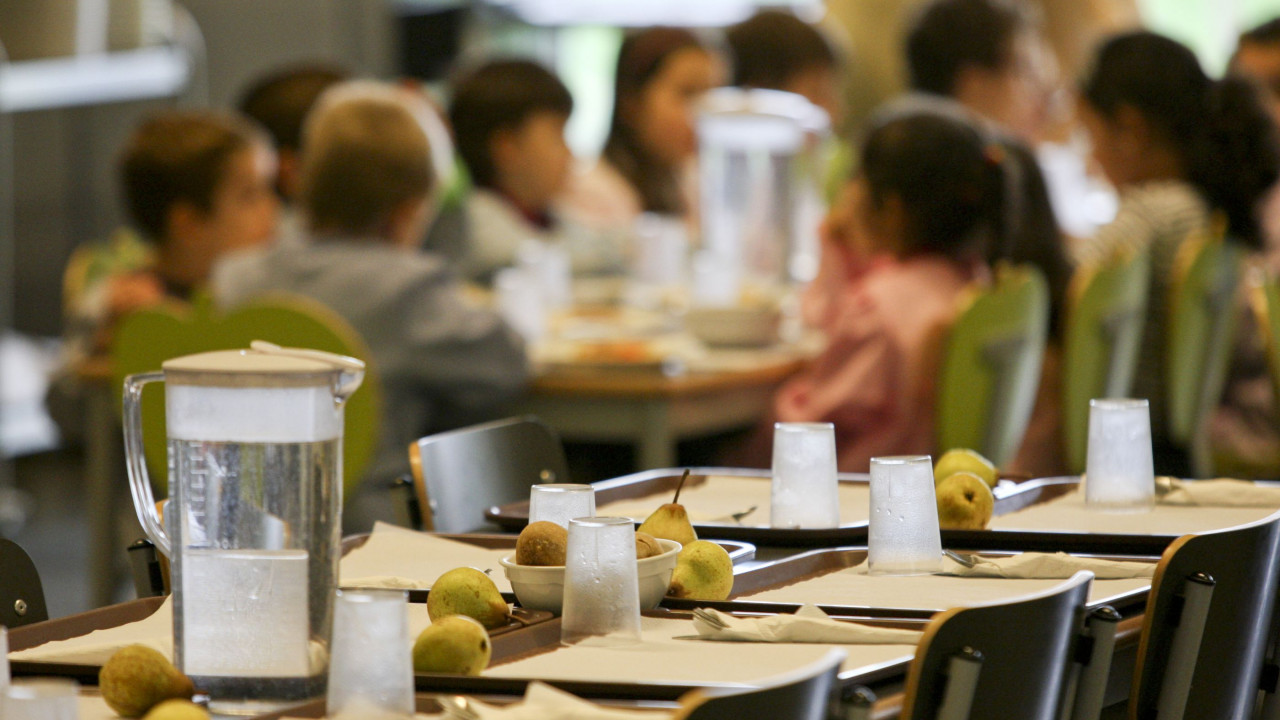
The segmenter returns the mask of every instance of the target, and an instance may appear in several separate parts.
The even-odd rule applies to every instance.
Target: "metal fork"
[[[718,615],[703,608],[696,608],[691,612],[695,617],[702,620],[713,627],[717,629],[723,630],[729,627]]]
[[[437,697],[437,700],[444,710],[447,716],[461,720],[481,720],[480,714],[472,708],[470,703],[467,697],[460,695],[443,695]]]
[[[743,518],[753,513],[759,508],[756,504],[744,510],[731,514],[730,517],[736,522],[740,524]]]
[[[949,549],[943,549],[943,554],[947,557],[967,568],[973,568],[981,559],[975,554],[962,554]]]

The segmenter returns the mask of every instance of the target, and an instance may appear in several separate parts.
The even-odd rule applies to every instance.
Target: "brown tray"
[[[769,546],[818,547],[865,544],[867,539],[867,521],[860,521],[829,529],[786,529],[725,523],[694,523],[700,537],[729,539]],[[595,483],[597,505],[653,495],[674,493],[684,469],[666,468],[641,472]],[[994,514],[999,515],[1015,511],[1036,502],[1042,491],[1039,485],[1005,483],[997,487]],[[523,500],[489,508],[485,517],[505,529],[518,530],[528,523],[528,500]],[[692,487],[706,482],[708,476],[770,477],[770,471],[757,469],[699,467],[692,468],[685,486]],[[841,483],[868,484],[869,474],[841,473],[838,477]]]
[[[510,549],[514,550],[517,536],[509,534],[461,534],[427,533],[442,538],[464,542],[488,549]],[[753,560],[756,553],[756,547],[748,542],[716,540],[727,552],[734,564]],[[343,556],[368,542],[369,534],[356,534],[343,539],[341,548]],[[412,589],[408,591],[410,602],[425,602],[429,591],[422,589]],[[514,593],[503,593],[503,597],[509,602],[517,602]]]
[[[522,695],[529,682],[537,680],[585,698],[673,701],[696,687],[716,687],[716,684],[680,683],[572,681],[531,678],[501,678],[482,676],[477,677],[446,674],[420,673],[415,675],[415,687],[419,692],[508,695]],[[556,651],[562,647],[560,622],[558,618],[494,638],[491,666],[507,663],[533,655]],[[898,663],[883,663],[842,671],[839,677],[842,685],[872,685],[900,680],[905,673],[908,661]],[[888,626],[923,630],[925,623],[924,619],[910,618],[890,619],[851,615],[837,615],[837,619],[854,620]],[[644,616],[666,618],[692,618],[691,612],[660,609],[653,611],[644,611]]]
[[[792,613],[801,607],[800,603],[789,603],[754,601],[745,596],[794,584],[859,565],[867,558],[866,547],[853,547],[809,551],[734,575],[733,592],[729,600],[714,602],[687,600],[668,597],[663,600],[662,606],[671,609],[691,609],[697,607],[711,607],[730,612],[778,613]],[[938,610],[868,606],[852,604],[819,604],[819,608],[832,615],[880,618],[929,618]],[[1137,590],[1097,600],[1091,606],[1109,605],[1122,612],[1141,610],[1145,603],[1148,590]],[[1111,559],[1156,561],[1152,556],[1110,555]],[[999,555],[1012,553],[997,551],[982,554]]]
[[[31,648],[53,641],[70,639],[98,630],[116,627],[141,620],[152,615],[164,601],[165,597],[150,597],[104,607],[91,611],[15,628],[8,632],[10,652]],[[72,677],[83,684],[97,685],[99,666],[85,664],[25,661],[11,661],[10,668],[14,676],[27,676],[31,675]],[[514,607],[506,625],[489,631],[490,635],[496,637],[553,619],[551,612]]]

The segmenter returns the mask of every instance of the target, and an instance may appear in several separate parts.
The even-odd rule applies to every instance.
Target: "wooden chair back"
[[[408,446],[418,504],[423,516],[424,529],[450,533],[468,532],[486,528],[485,511],[491,507],[528,498],[530,485],[542,483],[569,482],[567,464],[562,445],[555,431],[535,417],[527,416],[495,421],[424,437]]]
[[[1057,720],[1062,704],[1069,660],[1087,599],[1092,573],[1083,571],[1051,589],[1008,602],[948,610],[934,617],[928,626],[909,669],[901,718],[908,720],[950,719]]]

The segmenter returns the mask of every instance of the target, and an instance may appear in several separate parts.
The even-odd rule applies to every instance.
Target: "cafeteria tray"
[[[819,547],[865,544],[867,537],[867,522],[863,519],[827,529],[787,529],[741,523],[693,522],[699,537],[743,541],[766,546]],[[654,509],[670,499],[680,481],[684,468],[665,468],[646,471],[595,483],[597,508],[619,501],[654,496]],[[1042,485],[1004,481],[996,487],[994,513],[998,515],[1015,511],[1048,496]],[[518,530],[528,522],[528,500],[491,507],[486,511],[486,518],[505,529]],[[692,467],[685,488],[697,487],[713,476],[768,478],[772,474],[767,470],[736,468]],[[841,473],[838,477],[840,483],[864,485],[869,484],[869,474]]]
[[[8,636],[10,653],[24,650],[50,642],[82,636],[94,631],[117,627],[142,620],[153,615],[165,601],[166,597],[148,597],[109,606],[86,612],[9,629]],[[71,677],[84,684],[97,685],[99,666],[87,664],[16,660],[10,662],[11,673],[16,676],[30,675]],[[551,612],[514,607],[506,625],[489,631],[490,635],[500,637],[504,634],[550,620],[553,616]]]
[[[748,596],[777,589],[857,566],[867,559],[866,547],[846,547],[810,551],[735,574],[732,595],[726,601],[701,601],[666,597],[662,603],[663,607],[677,610],[710,607],[729,612],[775,613],[794,613],[802,603],[755,601]],[[832,615],[877,618],[928,618],[943,609],[899,608],[838,602],[828,603],[824,602],[817,605],[825,612]],[[1091,606],[1109,605],[1124,614],[1144,607],[1148,588],[1105,597],[1091,602]],[[1107,559],[1147,561],[1154,563],[1157,559],[1149,556],[1109,555]],[[1014,554],[1000,551],[984,552],[983,555],[996,556]],[[995,578],[982,578],[974,581],[1001,582]]]
[[[417,673],[414,678],[417,692],[508,695],[523,695],[529,682],[537,680],[584,698],[635,700],[675,701],[683,694],[699,687],[720,687],[720,683],[699,683],[693,680],[681,683],[584,681],[535,678],[515,678],[428,673]],[[490,667],[562,649],[560,618],[530,626],[493,639]],[[909,658],[901,662],[877,663],[842,671],[839,677],[842,685],[869,685],[902,680],[909,662]],[[832,616],[838,619],[872,623],[884,626],[924,630],[925,620],[916,618],[869,618],[858,616]],[[692,619],[691,612],[659,608],[643,612],[643,616],[669,619]],[[727,687],[743,687],[739,684],[723,684]]]

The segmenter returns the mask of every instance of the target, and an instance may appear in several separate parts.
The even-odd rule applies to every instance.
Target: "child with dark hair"
[[[934,418],[935,407],[936,341],[954,319],[961,293],[984,275],[989,247],[1001,247],[1012,223],[1008,168],[998,147],[958,109],[913,105],[886,113],[873,122],[861,149],[860,171],[826,225],[845,253],[824,255],[824,263],[857,258],[847,266],[858,268],[844,283],[831,286],[818,323],[828,336],[828,346],[807,370],[781,387],[774,404],[774,420],[831,422],[835,425],[839,468],[843,471],[866,471],[871,456],[929,452],[935,449]]]
[[[820,30],[788,12],[777,10],[762,10],[750,18],[728,29],[725,37],[731,54],[734,86],[778,90],[800,94],[829,114],[833,125],[838,126],[840,121],[838,56],[832,44]]]
[[[1229,238],[1255,249],[1262,245],[1257,209],[1260,198],[1275,183],[1280,166],[1280,152],[1273,123],[1253,84],[1235,76],[1217,82],[1206,76],[1192,51],[1172,40],[1146,31],[1117,36],[1103,44],[1082,87],[1081,116],[1092,137],[1095,158],[1120,193],[1120,207],[1115,220],[1077,248],[1078,262],[1097,262],[1124,248],[1151,249],[1152,271],[1147,320],[1133,395],[1149,399],[1158,473],[1175,474],[1187,472],[1183,450],[1169,445],[1165,431],[1165,394],[1163,384],[1163,342],[1167,329],[1167,300],[1179,248],[1191,234],[1209,229],[1211,212],[1219,212],[1226,218]]]
[[[615,76],[615,99],[609,134],[599,163],[590,171],[575,178],[567,201],[577,216],[593,227],[609,230],[627,226],[643,211],[689,218],[694,209],[690,197],[693,192],[684,178],[697,151],[695,103],[707,91],[721,84],[724,72],[721,60],[713,49],[688,30],[668,27],[652,27],[627,36],[620,47]]]
[[[564,128],[574,106],[568,90],[556,76],[536,63],[520,60],[491,61],[463,78],[456,86],[449,113],[458,151],[470,173],[475,188],[467,202],[468,237],[465,251],[458,264],[462,275],[487,283],[498,269],[515,264],[520,243],[527,238],[563,245],[570,255],[574,271],[580,274],[615,270],[621,263],[620,257],[606,243],[556,211],[552,204],[567,188],[573,156],[565,141]]]
[[[1244,33],[1240,36],[1237,48],[1231,59],[1230,66],[1231,71],[1254,78],[1265,87],[1273,114],[1280,122],[1280,16],[1260,25]]]

